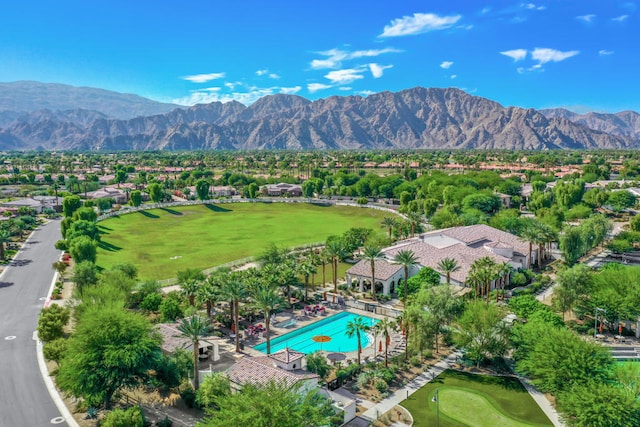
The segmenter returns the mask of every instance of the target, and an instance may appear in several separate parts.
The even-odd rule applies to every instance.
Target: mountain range
[[[640,148],[640,114],[630,111],[613,114],[591,113],[580,115],[564,109],[537,110],[503,106],[488,99],[471,95],[461,90],[418,87],[397,92],[383,92],[366,96],[332,97],[311,101],[299,96],[282,94],[265,96],[248,107],[237,102],[201,104],[189,108],[159,103],[141,97],[96,89],[28,82],[0,84],[0,150],[121,150],[280,149],[304,150],[317,149],[389,149],[406,148],[429,149],[521,149],[536,150],[555,149]]]

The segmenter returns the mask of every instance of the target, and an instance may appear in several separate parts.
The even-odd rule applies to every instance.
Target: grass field
[[[439,424],[443,427],[484,426],[518,427],[547,426],[553,425],[516,378],[479,375],[447,370],[400,404],[410,411],[414,419],[414,427],[434,426],[436,422],[436,403],[433,399],[437,388],[439,405]]]
[[[307,204],[261,203],[238,203],[221,205],[198,205],[142,211],[108,219],[98,224],[102,233],[97,259],[99,267],[106,268],[116,264],[128,262],[138,266],[141,279],[163,279],[175,277],[177,272],[189,268],[204,269],[242,258],[258,255],[273,242],[280,247],[290,247],[303,244],[324,241],[329,235],[338,235],[353,227],[371,228],[380,233],[385,233],[380,224],[382,218],[391,215],[386,212],[364,208],[340,206],[325,207]],[[317,281],[321,281],[321,268],[319,268],[320,277],[316,276]]]

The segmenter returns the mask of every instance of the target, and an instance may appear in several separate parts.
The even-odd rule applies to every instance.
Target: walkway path
[[[383,414],[390,410],[439,375],[445,370],[449,368],[458,358],[462,357],[462,353],[458,349],[434,365],[426,371],[411,381],[388,397],[363,413],[361,417],[371,421],[376,419]]]

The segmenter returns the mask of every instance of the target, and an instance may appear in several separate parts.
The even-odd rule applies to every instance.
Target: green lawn
[[[104,269],[116,264],[128,262],[138,266],[141,279],[163,279],[175,277],[177,271],[189,268],[204,269],[238,259],[258,255],[271,243],[284,247],[324,241],[329,235],[338,235],[353,227],[371,228],[380,233],[385,232],[380,226],[381,218],[391,215],[386,212],[364,208],[340,206],[325,207],[307,204],[263,203],[237,203],[220,205],[198,205],[142,211],[108,219],[98,224],[103,234],[97,257],[98,265]],[[321,266],[315,282],[321,282]],[[330,266],[327,270],[327,281],[330,281]]]
[[[440,426],[445,427],[480,426],[522,427],[553,425],[516,378],[470,374],[447,369],[445,372],[412,395],[400,404],[410,411],[414,419],[414,427],[424,427],[436,425],[436,404],[433,400],[436,390],[438,391]]]

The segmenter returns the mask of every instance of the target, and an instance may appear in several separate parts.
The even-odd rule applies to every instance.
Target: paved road
[[[8,427],[66,425],[47,390],[39,369],[36,354],[36,342],[33,338],[37,323],[38,315],[43,305],[52,281],[54,272],[51,266],[59,257],[60,252],[54,248],[54,244],[60,237],[60,221],[56,220],[41,226],[32,234],[24,248],[0,276],[0,427]]]

